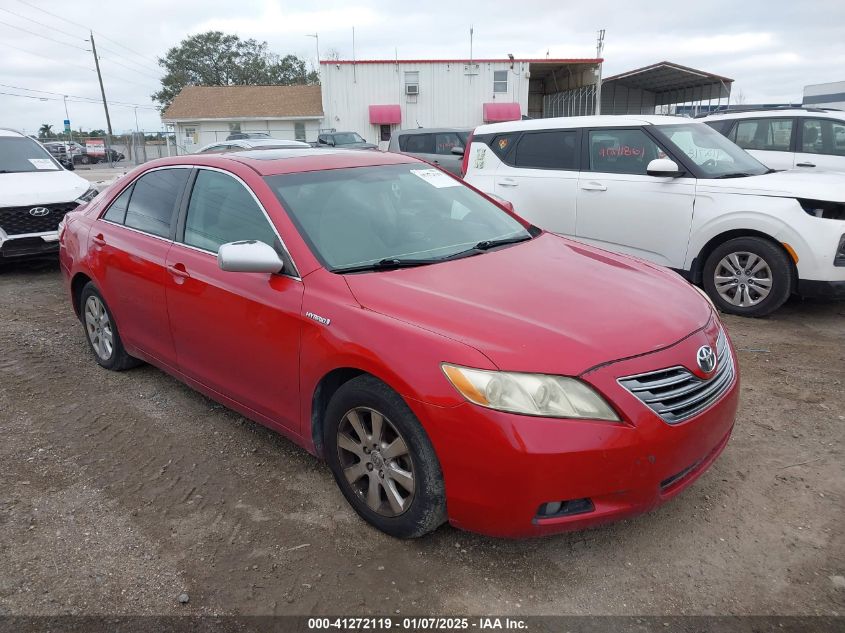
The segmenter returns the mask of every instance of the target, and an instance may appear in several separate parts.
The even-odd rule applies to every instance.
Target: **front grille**
[[[619,379],[619,383],[656,413],[669,424],[677,424],[703,411],[715,402],[732,384],[735,372],[732,358],[724,331],[720,330],[717,342],[717,367],[713,376],[708,379],[701,379],[682,367],[675,367],[637,375]]]
[[[49,232],[57,230],[59,223],[66,213],[79,206],[74,202],[58,204],[35,205],[20,207],[10,207],[0,208],[0,228],[9,236],[24,234]],[[38,208],[47,209],[48,214],[34,217],[29,211]]]

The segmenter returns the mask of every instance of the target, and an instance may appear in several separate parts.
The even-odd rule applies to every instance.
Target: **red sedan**
[[[675,273],[543,232],[470,186],[411,157],[379,153],[305,149],[187,156],[154,161],[136,169],[86,206],[67,215],[60,236],[61,263],[69,294],[97,363],[115,371],[148,361],[212,398],[277,431],[327,461],[342,492],[358,514],[381,530],[399,537],[421,536],[447,521],[460,528],[500,536],[530,536],[581,528],[647,511],[690,485],[712,462],[728,442],[737,409],[738,377],[734,351],[711,303]]]

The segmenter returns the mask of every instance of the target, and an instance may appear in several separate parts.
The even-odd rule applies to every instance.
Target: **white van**
[[[523,120],[482,126],[474,131],[464,161],[465,180],[473,186],[511,202],[517,213],[542,228],[611,250],[639,257],[676,270],[704,289],[721,311],[748,316],[762,316],[776,310],[791,294],[845,297],[845,178],[840,174],[771,170],[707,125],[678,117],[630,115]]]
[[[35,140],[16,131],[0,128],[0,262],[12,259],[50,255],[58,251],[58,227],[65,214],[80,204],[91,200],[98,193],[86,180],[63,168],[47,150]]]

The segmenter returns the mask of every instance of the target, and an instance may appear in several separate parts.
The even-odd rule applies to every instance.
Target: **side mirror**
[[[455,146],[451,148],[451,153],[455,155],[462,156],[463,156],[465,152],[465,147]]]
[[[515,213],[514,207],[511,201],[508,200],[494,194],[487,193],[486,195],[491,198],[495,201],[500,205],[506,208],[509,212]]]
[[[662,177],[678,177],[684,173],[674,161],[666,158],[656,159],[649,162],[647,166],[647,173],[649,176]]]
[[[243,272],[278,273],[282,271],[284,263],[274,248],[267,244],[256,240],[245,240],[235,242],[225,243],[219,247],[217,258],[220,269],[231,272]]]

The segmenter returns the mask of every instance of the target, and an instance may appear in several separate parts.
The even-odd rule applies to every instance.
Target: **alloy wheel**
[[[400,515],[410,507],[415,493],[415,471],[406,441],[391,422],[379,412],[369,408],[358,407],[346,412],[338,426],[337,435],[337,451],[345,480],[354,492],[370,510],[382,516],[393,517]]]
[[[108,361],[112,355],[114,347],[114,332],[108,314],[102,301],[97,296],[91,295],[86,301],[84,315],[86,330],[90,342],[97,355],[104,361]]]
[[[741,251],[728,254],[722,258],[716,266],[714,273],[714,284],[717,291],[722,298],[732,305],[739,307],[749,307],[757,305],[765,299],[771,291],[773,282],[772,272],[767,262],[757,254],[745,251]]]

